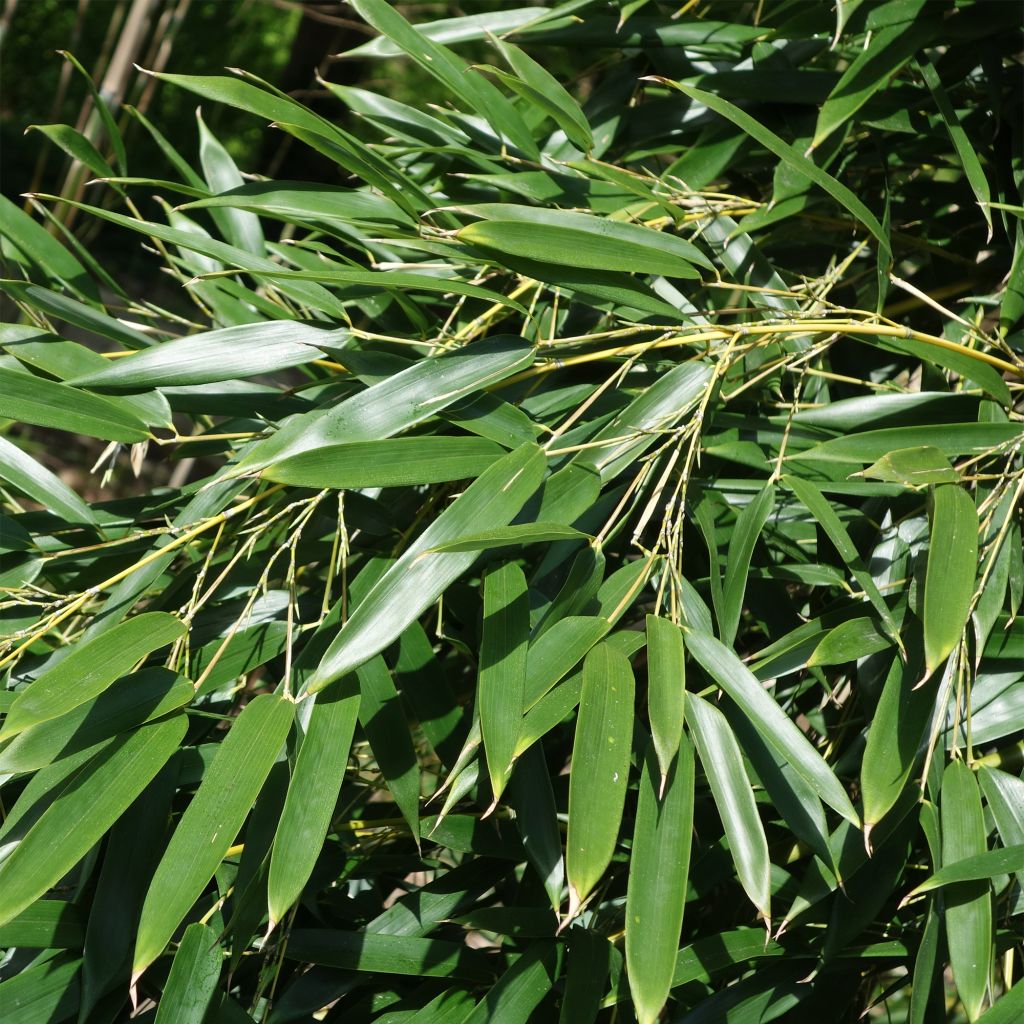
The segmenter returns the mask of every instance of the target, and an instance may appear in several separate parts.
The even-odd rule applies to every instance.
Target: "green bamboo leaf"
[[[908,1024],[924,1024],[928,1004],[931,998],[936,981],[936,968],[939,964],[939,939],[942,921],[934,900],[930,900],[923,934],[915,961],[911,991]]]
[[[865,431],[826,441],[791,457],[803,461],[819,461],[843,464],[873,463],[895,450],[930,445],[949,457],[964,455],[984,454],[992,449],[1018,441],[1024,432],[1019,424],[972,422],[922,426],[913,426]]]
[[[529,630],[529,605],[526,580],[521,568],[514,563],[507,563],[485,576],[483,599],[483,615],[478,674],[478,710],[494,805],[498,802],[508,781],[517,744],[525,697]]]
[[[988,881],[965,881],[948,890],[945,899],[945,917],[947,941],[954,981],[969,1021],[974,1022],[980,1017],[986,1000],[993,948],[991,895]],[[978,783],[974,774],[962,760],[949,763],[942,776],[941,795],[942,857],[943,865],[951,865],[985,853],[987,833]]]
[[[815,648],[806,662],[808,667],[842,664],[857,660],[886,649],[892,645],[892,639],[879,631],[875,618],[868,616],[849,619],[830,630]]]
[[[5,196],[0,196],[0,235],[6,241],[14,244],[23,257],[38,265],[47,276],[57,278],[65,282],[81,297],[90,301],[98,301],[96,288],[82,263],[63,245],[41,225]]]
[[[1019,980],[1009,991],[1004,993],[978,1020],[980,1024],[1014,1024],[1021,1019],[1021,1015],[1024,1014],[1024,980]]]
[[[49,1024],[69,1012],[69,1007],[76,1008],[79,1000],[81,960],[64,955],[38,963],[0,983],[0,1006],[5,1010],[5,1024]]]
[[[680,262],[693,264],[712,271],[713,265],[706,255],[694,244],[666,230],[662,231],[643,225],[584,213],[505,203],[481,203],[455,207],[459,211],[488,221],[511,222],[519,224],[556,228],[568,233],[580,232],[591,237],[592,242],[610,250],[616,242],[621,247],[619,251],[632,252],[643,250],[647,259],[657,262],[659,266],[678,267]],[[628,271],[640,271],[641,267],[625,264],[621,269]],[[609,264],[597,264],[597,269],[616,269]],[[671,257],[672,263],[664,262]]]
[[[463,227],[455,234],[459,240],[492,252],[554,265],[596,270],[657,274],[677,278],[698,278],[699,274],[691,264],[655,248],[570,227],[548,224],[531,224],[517,221],[483,220]],[[600,223],[596,218],[586,218]]]
[[[72,381],[76,386],[104,390],[129,390],[208,383],[258,375],[303,364],[323,357],[325,348],[341,347],[348,335],[345,330],[328,330],[301,322],[272,321],[235,326],[175,339],[126,358],[115,360],[104,370],[87,374]]]
[[[592,649],[584,662],[581,697],[570,775],[566,866],[570,898],[567,918],[575,917],[610,863],[616,844],[628,782],[635,682],[628,658],[603,641]]]
[[[142,911],[132,967],[133,984],[163,951],[174,932],[207,885],[234,840],[279,753],[292,722],[294,703],[266,693],[253,699],[234,722],[208,770],[195,796],[182,816],[153,877]]]
[[[461,399],[477,392],[528,366],[533,360],[533,350],[521,337],[497,336],[436,358],[422,359],[333,407],[292,417],[272,436],[250,446],[238,464],[237,473],[258,471],[301,453],[335,444],[379,440],[401,432],[441,412]]]
[[[766,839],[740,749],[734,735],[720,710],[691,693],[687,703],[687,719],[722,822],[741,885],[764,920],[770,919],[770,864]]]
[[[84,923],[79,911],[72,903],[62,900],[37,900],[0,929],[0,945],[4,948],[71,949],[81,949],[84,939]]]
[[[131,410],[115,400],[108,400],[60,383],[44,379],[31,374],[0,367],[0,417],[13,420],[109,440],[130,443],[146,440],[150,434],[144,423]]]
[[[186,928],[173,960],[166,984],[158,1003],[155,1024],[202,1024],[213,997],[220,975],[222,958],[217,933],[205,924],[193,923]]]
[[[943,453],[930,445],[891,451],[858,474],[867,478],[904,484],[915,489],[922,489],[929,485],[959,482],[960,476]]]
[[[557,913],[561,905],[565,873],[562,852],[562,842],[551,781],[541,745],[535,744],[518,757],[507,788],[507,801],[514,811],[516,824],[529,860],[543,883],[553,910]]]
[[[283,459],[263,472],[267,479],[302,487],[337,489],[404,486],[465,479],[479,476],[505,453],[500,446],[483,438],[463,437],[410,437],[325,446]]]
[[[25,131],[38,131],[62,150],[75,161],[81,164],[99,178],[108,178],[114,175],[114,169],[109,165],[89,139],[80,132],[65,124],[46,124],[44,125],[29,125]]]
[[[865,46],[850,63],[820,110],[814,136],[810,149],[815,149],[836,130],[851,122],[856,114],[913,56],[917,51],[928,44],[936,32],[937,23],[919,17],[927,7],[926,0],[902,0],[900,20],[882,27],[868,37]]]
[[[913,889],[906,899],[949,885],[964,882],[983,880],[1024,870],[1024,843],[986,851],[957,861],[944,863],[943,867]]]
[[[767,485],[740,512],[731,536],[726,562],[723,590],[723,613],[719,623],[719,632],[722,642],[730,646],[734,642],[739,625],[751,558],[755,544],[774,507],[774,486]]]
[[[74,523],[97,525],[95,513],[72,489],[55,475],[5,438],[0,436],[0,478],[67,521]]]
[[[177,749],[185,735],[186,720],[183,714],[141,726],[137,731],[108,744],[73,777],[73,782],[60,792],[0,866],[0,884],[5,895],[0,914],[0,925],[9,922],[51,888],[80,861],[125,811]]]
[[[843,559],[851,573],[879,615],[887,633],[899,644],[899,628],[887,604],[838,515],[818,488],[810,482],[794,476],[785,476],[783,480],[819,523]]]
[[[888,235],[882,225],[861,200],[847,187],[817,166],[748,114],[721,97],[685,84],[664,79],[657,79],[665,84],[677,89],[694,100],[731,121],[781,160],[795,172],[807,178],[830,195],[869,230],[876,239],[887,261],[891,260],[891,247]]]
[[[684,635],[686,648],[751,721],[764,740],[818,792],[822,800],[854,825],[859,825],[860,820],[844,789],[833,772],[792,719],[785,714],[756,678],[731,650],[715,638],[700,631],[687,629]]]
[[[410,224],[412,219],[398,205],[386,198],[367,191],[328,186],[319,183],[278,181],[245,183],[212,196],[196,199],[180,206],[178,210],[233,208],[250,211],[288,221],[319,221],[367,224]]]
[[[360,705],[360,693],[353,676],[347,676],[316,695],[299,751],[274,840],[269,869],[268,902],[271,927],[283,919],[284,915],[298,899],[311,874],[329,831],[344,776]]]
[[[910,643],[908,662],[895,657],[886,678],[879,701],[869,726],[860,775],[865,833],[870,842],[870,832],[894,806],[907,785],[918,759],[919,749],[932,716],[936,698],[934,693],[925,688],[915,688],[923,662],[921,646],[918,640]]]
[[[194,688],[190,681],[164,668],[148,668],[119,679],[97,696],[58,717],[31,726],[17,736],[0,751],[0,773],[20,773],[39,770],[54,761],[68,756],[176,710],[193,700]]]
[[[419,836],[420,771],[416,752],[392,677],[382,657],[376,656],[356,668],[360,692],[358,711],[360,721],[379,769],[396,804],[414,836]]]
[[[646,621],[648,660],[648,710],[653,743],[660,771],[659,794],[663,793],[669,771],[682,739],[685,710],[685,652],[681,629],[669,620],[648,614]]]
[[[574,145],[587,153],[593,146],[593,140],[588,122],[579,105],[573,98],[549,72],[520,49],[512,44],[495,39],[495,44],[517,77],[501,75],[501,79],[521,96],[536,105],[555,121]]]
[[[982,791],[996,824],[997,830],[1004,846],[1024,844],[1024,780],[1003,771],[983,766],[980,770],[978,776]],[[1018,882],[1024,884],[1024,869],[1017,872]]]
[[[196,115],[199,132],[199,156],[204,176],[210,192],[218,194],[244,185],[243,179],[234,161],[226,149],[207,127],[198,109]],[[257,256],[265,255],[266,248],[259,218],[250,212],[229,208],[220,211],[219,216],[228,239],[232,244]]]
[[[684,738],[666,776],[658,764],[652,745],[645,759],[641,781],[629,873],[626,908],[625,949],[630,988],[640,1024],[654,1024],[666,1002],[674,974],[687,889],[692,834],[694,795],[694,754],[692,744]]]
[[[943,484],[934,490],[923,608],[925,662],[924,675],[929,677],[959,643],[968,619],[978,566],[978,517],[973,500],[963,488],[954,484]]]
[[[388,38],[461,101],[467,103],[502,137],[530,158],[537,159],[539,154],[535,141],[517,110],[504,95],[482,76],[474,72],[452,51],[415,30],[398,12],[383,0],[353,0],[354,8],[363,19]]]
[[[493,970],[491,959],[462,943],[398,934],[379,934],[367,931],[342,931],[321,928],[291,930],[284,955],[293,960],[360,972],[467,980],[478,983],[493,983]]]
[[[100,694],[117,679],[131,670],[142,658],[181,637],[186,631],[185,623],[164,612],[148,612],[134,617],[102,635],[78,644],[55,666],[41,675],[15,699],[0,731],[0,739],[9,739],[33,725],[51,720],[72,710]]]
[[[550,942],[538,942],[530,945],[527,949],[503,975],[461,1024],[527,1024],[533,1017],[534,1011],[555,984],[561,968],[561,946]]]
[[[687,413],[697,405],[713,377],[711,367],[703,362],[685,362],[675,366],[649,386],[606,426],[591,439],[590,446],[573,457],[571,465],[590,469],[599,474],[602,481],[608,482],[630,465],[658,440],[662,432],[672,430]]]
[[[937,106],[988,227],[990,239],[992,234],[991,195],[987,179],[978,156],[951,103],[934,66],[925,56],[918,60],[918,68]]]
[[[476,553],[429,554],[431,549],[459,538],[480,522],[502,525],[510,521],[539,486],[546,465],[543,453],[534,445],[525,445],[496,462],[460,495],[408,548],[354,610],[306,686],[313,693],[368,660],[392,642],[476,560]]]
[[[542,522],[534,522],[498,527],[478,533],[472,533],[430,549],[428,553],[456,552],[475,552],[514,545],[518,546],[526,544],[562,541],[588,540],[588,535],[572,527],[558,523]]]

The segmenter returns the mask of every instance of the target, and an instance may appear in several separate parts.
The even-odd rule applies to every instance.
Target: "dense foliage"
[[[1024,1013],[1024,855],[1022,558],[1024,285],[1019,6],[955,1],[713,3],[573,0],[552,8],[504,6],[414,28],[385,0],[351,2],[379,35],[353,55],[370,63],[403,55],[436,80],[445,102],[409,105],[376,90],[326,84],[340,112],[330,120],[253,76],[161,75],[162,83],[313,149],[339,168],[335,184],[245,176],[201,118],[196,143],[162,135],[157,111],[141,122],[166,158],[166,179],[136,178],[112,116],[101,149],[61,125],[45,132],[98,178],[85,201],[37,194],[30,215],[2,200],[3,287],[19,322],[0,326],[0,711],[0,1014],[7,1023],[157,1021],[499,1022],[686,1021],[1015,1021]],[[70,203],[175,282],[173,302],[128,292],[51,214]],[[81,444],[97,456],[91,475],[68,473]],[[545,66],[581,68],[561,84]]]

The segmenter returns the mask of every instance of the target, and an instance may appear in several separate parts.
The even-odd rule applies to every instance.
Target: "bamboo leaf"
[[[963,881],[947,891],[945,899],[945,919],[947,940],[954,981],[969,1021],[973,1022],[980,1017],[986,1000],[992,954],[992,916],[991,895],[987,881]],[[976,776],[961,760],[950,762],[943,774],[941,790],[942,858],[944,867],[973,858],[986,852],[986,833],[980,793]]]
[[[741,511],[732,534],[727,555],[723,589],[723,612],[719,623],[721,640],[728,645],[733,644],[738,629],[754,545],[774,507],[774,486],[768,485]]]
[[[160,956],[177,927],[202,893],[238,833],[283,744],[292,721],[294,705],[290,701],[271,695],[261,695],[252,700],[235,722],[219,749],[195,796],[180,819],[151,882],[141,914],[132,968],[133,982]]]
[[[529,631],[529,608],[526,579],[521,569],[513,563],[507,563],[486,576],[484,586],[483,618],[478,679],[478,705],[484,750],[486,755],[494,805],[500,799],[508,781],[517,744],[525,696]]]
[[[173,616],[162,612],[148,612],[134,617],[102,635],[77,645],[54,667],[41,675],[14,699],[0,732],[0,739],[8,739],[32,726],[54,719],[76,708],[100,694],[150,653],[171,643],[186,632],[185,624]]]
[[[927,568],[924,589],[924,620],[925,677],[930,676],[958,644],[968,619],[978,565],[978,518],[974,503],[964,489],[954,483],[937,486],[934,492]]]
[[[337,489],[404,486],[464,479],[479,476],[504,453],[500,446],[486,439],[467,437],[410,437],[385,440],[329,445],[286,458],[270,466],[263,474],[269,480],[305,487]]]
[[[674,973],[687,890],[693,820],[694,786],[694,753],[691,743],[684,738],[666,776],[659,767],[653,749],[649,750],[644,762],[633,841],[626,906],[626,958],[630,987],[640,1024],[654,1024],[667,1000]]]
[[[299,751],[274,839],[269,871],[268,902],[271,927],[283,919],[286,912],[297,901],[311,874],[329,831],[345,772],[360,705],[360,694],[353,676],[347,676],[316,695]]]
[[[833,772],[793,721],[785,715],[761,684],[728,647],[713,637],[697,630],[686,630],[684,636],[686,648],[738,706],[755,727],[764,740],[818,792],[822,800],[853,824],[859,825],[859,818],[846,793]]]
[[[0,925],[8,923],[51,888],[80,861],[128,807],[176,750],[185,734],[186,720],[182,714],[143,726],[123,738],[109,743],[73,777],[73,783],[65,786],[0,866],[0,880],[5,896],[0,915]]]
[[[570,775],[566,868],[570,894],[568,917],[573,918],[599,881],[610,861],[616,844],[628,780],[633,718],[634,678],[627,658],[604,642],[591,649],[584,663],[579,714]]]
[[[685,652],[681,630],[674,624],[660,617],[648,615],[646,621],[648,660],[648,708],[652,737],[660,772],[659,793],[664,789],[669,771],[682,739],[685,710]]]
[[[216,933],[209,926],[194,922],[186,928],[173,960],[167,981],[157,1007],[156,1024],[201,1024],[213,997],[221,969],[221,954]]]
[[[309,692],[315,692],[369,659],[398,637],[437,597],[475,561],[476,553],[430,554],[431,549],[464,535],[472,524],[484,521],[497,525],[509,522],[539,485],[544,471],[544,458],[537,446],[525,445],[493,464],[446,510],[417,539],[354,610],[306,686]]]
[[[721,819],[741,885],[763,919],[770,920],[770,865],[767,843],[739,746],[725,718],[718,709],[692,693],[688,702],[688,722]]]

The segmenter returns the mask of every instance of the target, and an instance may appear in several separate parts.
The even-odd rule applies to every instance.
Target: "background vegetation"
[[[0,802],[0,1013],[6,1021],[516,1022],[1015,1021],[1024,1011],[1021,946],[1024,899],[1022,429],[1021,28],[1017,5],[985,2],[693,3],[587,1],[458,10],[357,0],[336,12],[363,40],[297,99],[250,71],[216,72],[176,47],[144,116],[102,105],[76,129],[54,121],[35,132],[69,162],[27,204],[0,198],[7,323],[0,327]],[[287,11],[232,3],[257,70],[286,78]],[[92,90],[87,60],[69,70],[68,96]],[[43,5],[14,8],[4,46],[20,31]],[[203,51],[221,64],[222,42],[211,30]]]

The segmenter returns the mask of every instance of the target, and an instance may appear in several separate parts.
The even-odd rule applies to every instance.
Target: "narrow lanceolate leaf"
[[[171,643],[186,632],[185,624],[173,616],[162,612],[148,612],[134,617],[92,640],[78,643],[56,666],[40,676],[14,700],[0,733],[0,739],[8,739],[32,726],[58,717],[99,695],[118,678],[131,670],[135,664],[152,652]]]
[[[672,763],[682,738],[685,709],[685,654],[682,633],[679,627],[665,619],[648,614],[646,622],[648,661],[648,708],[650,727],[660,775],[659,792],[663,790]]]
[[[93,510],[66,484],[49,470],[5,438],[0,436],[0,478],[68,522],[95,525],[97,521]]]
[[[907,63],[917,50],[927,44],[936,31],[936,22],[917,18],[927,0],[906,0],[902,6],[904,15],[899,21],[886,25],[870,35],[865,46],[849,64],[820,110],[811,149],[815,148],[824,142],[833,132],[850,123],[858,111]]]
[[[870,832],[895,804],[909,781],[918,759],[919,749],[935,707],[935,694],[928,688],[914,688],[920,673],[922,659],[919,642],[910,644],[910,655],[907,663],[895,656],[885,680],[881,696],[869,726],[860,775],[865,833],[870,837]]]
[[[96,697],[57,717],[37,724],[20,733],[0,751],[0,774],[35,771],[51,763],[160,717],[189,703],[196,692],[190,681],[164,668],[154,667],[124,676]]]
[[[654,1024],[667,1000],[675,969],[688,882],[694,798],[694,752],[690,741],[683,739],[662,788],[661,771],[651,749],[644,760],[628,880],[625,933],[626,959],[630,988],[640,1024]]]
[[[401,432],[435,415],[469,395],[482,390],[529,365],[533,360],[533,350],[521,337],[497,336],[438,357],[421,359],[406,369],[385,378],[362,392],[331,408],[298,415],[289,419],[276,434],[251,446],[238,464],[238,472],[254,472],[304,452],[330,445],[383,439]]]
[[[913,448],[901,449],[888,453],[859,473],[866,478],[899,483],[915,489],[921,489],[929,485],[945,483],[957,483],[961,475],[953,468],[948,459],[939,449],[926,445]]]
[[[991,195],[987,179],[978,156],[951,103],[935,67],[927,58],[919,59],[918,67],[937,106],[975,196],[988,226],[990,239],[992,231],[992,225],[990,203]]]
[[[155,873],[142,910],[132,970],[135,980],[162,953],[172,935],[207,885],[234,840],[281,749],[293,719],[294,703],[266,693],[253,699],[234,722],[206,772],[195,796],[182,816]]]
[[[765,741],[817,791],[822,800],[853,824],[859,825],[860,819],[835,774],[792,719],[786,715],[757,678],[749,671],[732,650],[710,635],[697,630],[686,630],[685,635],[686,648],[744,713]]]
[[[1024,870],[1024,843],[1012,846],[993,849],[958,861],[947,863],[908,894],[908,898],[945,886],[963,882],[978,881]]]
[[[128,408],[114,400],[108,400],[60,383],[0,366],[0,418],[77,433],[106,440],[132,443],[144,440],[150,436],[147,426]]]
[[[983,767],[979,772],[979,781],[1000,838],[1004,846],[1024,844],[1024,780],[1005,771]],[[1018,882],[1024,887],[1024,869],[1016,871]]]
[[[514,563],[507,563],[485,577],[483,599],[483,623],[480,648],[478,685],[478,707],[484,747],[494,804],[499,800],[508,781],[519,735],[524,703],[529,632],[529,605],[526,580],[521,568]]]
[[[419,836],[420,771],[417,756],[394,682],[383,658],[378,655],[356,669],[360,689],[359,718],[380,772],[398,808],[408,824],[413,836]]]
[[[747,113],[721,97],[709,92],[685,84],[662,80],[715,112],[727,118],[776,156],[795,172],[811,180],[826,192],[866,227],[877,240],[887,259],[891,257],[891,248],[887,232],[875,216],[854,192],[812,162]]]
[[[354,676],[347,676],[324,690],[316,696],[306,731],[301,743],[274,841],[269,871],[268,902],[271,925],[275,925],[298,899],[311,874],[328,832],[344,776],[358,714],[360,695]]]
[[[562,843],[551,781],[541,744],[534,744],[518,758],[507,789],[507,800],[514,811],[516,824],[531,864],[542,881],[553,910],[557,913],[560,907],[564,878]]]
[[[592,649],[584,661],[582,691],[570,775],[566,869],[570,891],[568,918],[574,917],[607,868],[615,848],[628,783],[635,683],[628,659],[603,641]]]
[[[978,565],[978,517],[973,500],[963,488],[953,483],[937,486],[934,491],[924,596],[924,625],[925,677],[930,676],[958,644],[968,619]]]
[[[768,485],[740,512],[729,544],[723,588],[723,609],[719,632],[723,643],[731,646],[734,642],[739,625],[751,558],[755,544],[774,506],[774,486]]]
[[[520,545],[558,541],[586,540],[589,536],[574,528],[557,523],[535,522],[498,527],[478,533],[467,534],[456,540],[439,545],[431,549],[431,553],[438,552],[476,552],[515,545]]]
[[[186,734],[186,720],[184,714],[143,726],[124,738],[110,743],[81,769],[39,818],[0,866],[0,887],[4,894],[0,915],[0,925],[7,923],[57,883],[100,839],[125,811],[177,749]]]
[[[758,911],[766,920],[770,918],[770,863],[766,839],[740,749],[733,733],[721,711],[692,693],[688,702],[687,719],[722,822],[740,883]]]
[[[573,227],[506,220],[484,220],[469,225],[456,232],[459,240],[485,250],[554,265],[597,270],[644,273],[676,278],[697,278],[700,274],[691,264],[669,253],[628,240],[619,239]],[[598,218],[586,218],[599,223]]]
[[[217,932],[207,925],[197,922],[188,926],[176,951],[164,989],[157,1006],[156,1024],[201,1024],[210,1005],[220,974],[222,956]]]
[[[561,958],[561,945],[544,941],[531,944],[527,949],[504,974],[461,1024],[529,1024],[538,1005],[552,988],[559,973]]]
[[[306,686],[313,693],[368,660],[392,642],[476,560],[476,553],[429,553],[431,549],[471,532],[483,521],[497,526],[509,523],[539,486],[545,469],[545,455],[534,445],[525,445],[495,463],[460,495],[414,542],[354,610]]]
[[[945,896],[946,935],[954,981],[969,1021],[977,1021],[985,1004],[992,958],[992,907],[989,881],[962,881],[947,889]],[[944,867],[973,858],[986,852],[986,827],[977,777],[963,761],[957,760],[949,764],[942,777],[941,796],[942,856]]]
[[[821,492],[814,484],[794,476],[785,476],[785,483],[812,514],[838,551],[850,571],[881,618],[887,633],[895,639],[899,637],[899,628],[887,604],[838,515]]]
[[[124,358],[111,361],[109,367],[72,380],[76,386],[104,390],[132,390],[208,383],[258,375],[297,366],[322,357],[325,348],[341,348],[347,336],[345,330],[332,330],[297,321],[268,321],[229,327],[171,340]]]
[[[505,452],[499,445],[481,437],[409,437],[385,440],[326,446],[287,458],[269,467],[263,474],[267,479],[302,487],[337,489],[404,486],[443,482],[477,477]]]

